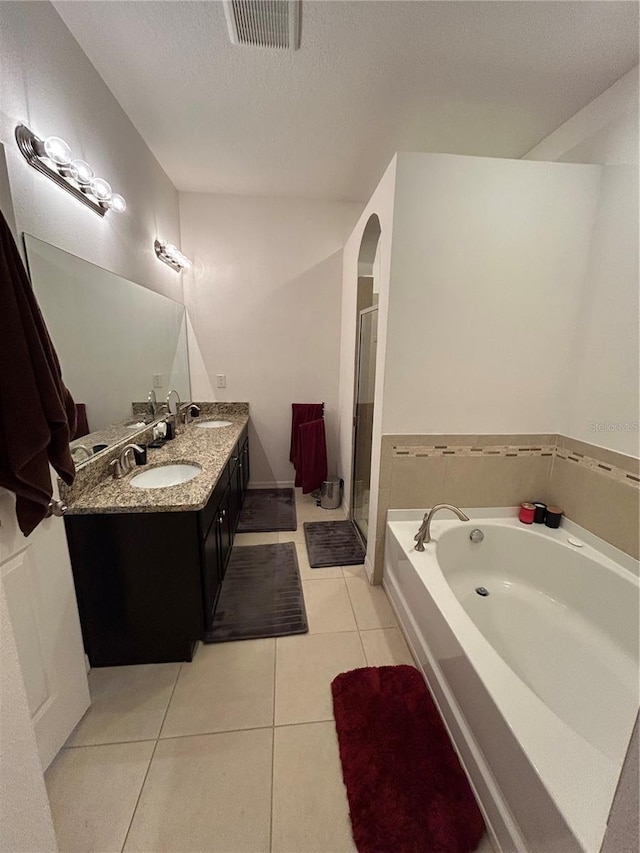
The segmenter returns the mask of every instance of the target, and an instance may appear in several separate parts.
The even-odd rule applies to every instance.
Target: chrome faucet
[[[198,416],[201,412],[201,408],[192,402],[188,402],[181,405],[178,411],[179,414],[182,414],[183,423],[186,425],[191,421],[192,417],[192,410],[196,410]]]
[[[430,509],[425,515],[422,523],[414,539],[416,541],[415,550],[420,552],[425,551],[424,544],[431,542],[430,528],[432,519],[435,513],[443,508],[451,511],[462,521],[470,521],[469,517],[458,508],[453,505],[447,504],[437,504]]]
[[[87,446],[83,444],[79,444],[74,446],[71,450],[71,455],[74,456],[78,451],[82,451],[85,455],[85,459],[90,458],[93,454],[91,450]]]
[[[157,398],[154,390],[153,389],[148,393],[147,404],[147,409],[146,414],[144,419],[145,423],[149,423],[156,418],[157,410]]]
[[[112,460],[109,464],[109,468],[113,468],[113,479],[120,479],[127,475],[131,471],[135,464],[134,451],[143,452],[143,448],[136,444],[130,443],[124,447],[119,457]]]

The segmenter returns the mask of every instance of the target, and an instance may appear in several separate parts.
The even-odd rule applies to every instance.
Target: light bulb
[[[47,157],[57,165],[62,166],[68,165],[71,161],[72,152],[70,147],[62,138],[51,136],[44,141],[44,149]]]
[[[110,200],[109,204],[111,209],[118,213],[123,213],[126,209],[127,205],[126,201],[123,196],[117,193],[113,193]]]
[[[85,186],[90,184],[94,176],[94,172],[87,162],[80,159],[71,160],[70,169],[71,177],[79,184]]]
[[[94,178],[90,183],[91,192],[100,202],[109,202],[112,196],[111,188],[108,182],[101,178]]]

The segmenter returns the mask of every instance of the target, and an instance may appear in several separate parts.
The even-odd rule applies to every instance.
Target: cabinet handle
[[[222,512],[222,517],[223,519],[226,515],[226,510],[223,509]]]
[[[243,465],[240,461],[239,466],[240,470],[243,466]]]
[[[234,462],[238,461],[239,456],[234,456],[233,458],[232,456],[232,461]]]

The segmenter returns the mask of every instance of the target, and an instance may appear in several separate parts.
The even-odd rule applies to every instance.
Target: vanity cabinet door
[[[238,448],[236,448],[229,464],[230,470],[230,497],[229,501],[230,523],[232,542],[236,530],[242,502],[241,487],[241,470],[239,466],[240,452]]]
[[[231,510],[231,489],[228,487],[220,503],[217,517],[217,521],[219,529],[219,537],[220,549],[219,553],[220,561],[220,576],[224,577],[226,567],[231,551],[233,534]]]
[[[249,483],[250,475],[249,443],[248,438],[246,438],[242,447],[240,458],[241,490],[241,495],[244,495]]]
[[[214,612],[218,597],[222,579],[219,519],[218,513],[215,513],[203,544],[203,563],[202,567],[204,602],[205,630],[211,630]]]

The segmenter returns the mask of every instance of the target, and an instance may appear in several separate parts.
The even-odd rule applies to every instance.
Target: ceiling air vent
[[[224,0],[225,13],[232,43],[237,44],[286,50],[297,50],[300,45],[300,20],[301,0]]]

